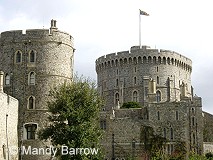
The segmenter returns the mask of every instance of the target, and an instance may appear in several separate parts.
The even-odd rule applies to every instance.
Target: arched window
[[[29,60],[31,63],[35,62],[36,57],[36,53],[33,51],[31,51],[29,55]]]
[[[195,114],[195,109],[194,108],[190,109],[192,110],[192,114]]]
[[[11,75],[7,74],[5,76],[5,85],[10,85],[10,76]]]
[[[28,100],[28,109],[35,109],[35,98],[32,96],[30,96]]]
[[[156,93],[156,98],[157,102],[160,102],[161,100],[161,92],[158,90]]]
[[[133,100],[134,102],[138,102],[138,95],[137,91],[134,91],[133,94]]]
[[[30,72],[28,76],[29,84],[30,85],[35,85],[35,72]]]
[[[16,51],[18,52],[14,55],[16,55],[15,58],[15,62],[17,63],[21,63],[22,57],[22,53],[20,51]]]
[[[119,101],[119,93],[116,93],[115,96],[115,104],[117,105]]]
[[[29,140],[36,139],[36,136],[37,124],[25,124],[24,127],[24,136],[23,134],[24,138],[25,139]]]

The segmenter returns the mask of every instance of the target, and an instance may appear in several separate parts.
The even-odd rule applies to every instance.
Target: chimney
[[[3,92],[3,88],[4,80],[4,72],[2,71],[0,71],[0,92]]]
[[[56,27],[56,23],[57,21],[52,19],[51,22],[50,32],[52,35],[52,32],[57,30],[59,28]]]

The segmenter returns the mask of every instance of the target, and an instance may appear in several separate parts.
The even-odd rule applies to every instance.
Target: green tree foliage
[[[159,159],[157,158],[159,153],[162,153],[163,147],[165,145],[166,141],[167,140],[159,135],[154,134],[154,131],[152,127],[148,126],[142,126],[141,128],[141,132],[140,139],[141,141],[144,145],[144,149],[146,153],[151,159],[157,159],[155,160]]]
[[[137,102],[126,102],[125,104],[124,102],[121,108],[128,108],[126,109],[131,108],[141,108],[140,104]]]
[[[213,160],[213,153],[209,152],[205,154],[205,156],[208,160],[209,159]]]
[[[102,105],[102,101],[97,92],[95,84],[89,80],[84,78],[74,78],[71,84],[64,84],[50,91],[50,95],[52,100],[48,102],[48,107],[50,114],[49,118],[50,124],[45,128],[40,130],[39,134],[39,138],[43,140],[50,140],[55,147],[58,147],[58,157],[62,160],[68,160],[72,159],[79,160],[88,160],[101,159],[100,156],[101,156],[99,143],[101,136],[101,132],[99,124],[99,112]],[[61,146],[64,145],[70,148],[94,148],[99,149],[99,154],[95,155],[87,154],[80,154],[69,156],[71,155],[61,155]]]

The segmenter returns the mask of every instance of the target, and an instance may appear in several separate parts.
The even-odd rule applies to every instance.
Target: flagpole
[[[141,48],[141,15],[149,16],[149,14],[139,9],[139,48]]]
[[[140,8],[139,11],[139,48],[141,48],[141,19]]]

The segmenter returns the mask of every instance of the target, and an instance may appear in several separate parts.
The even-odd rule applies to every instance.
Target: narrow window
[[[161,83],[160,82],[158,75],[157,78],[157,84]]]
[[[166,138],[166,128],[164,128],[163,131],[163,137]]]
[[[35,85],[35,72],[30,72],[29,75],[29,85]]]
[[[192,117],[192,126],[195,126],[195,117]]]
[[[35,62],[35,56],[36,58],[35,53],[36,52],[32,51],[30,53],[30,58],[29,58],[31,63]]]
[[[157,66],[156,70],[158,73],[159,69],[158,66]]]
[[[117,105],[119,102],[119,93],[116,93],[115,96],[115,104]]]
[[[116,87],[118,87],[119,83],[117,78],[116,81]]]
[[[133,100],[134,102],[138,102],[138,95],[137,91],[134,91],[133,94]]]
[[[4,143],[2,147],[3,151],[3,158],[6,159],[6,145]]]
[[[135,66],[134,71],[135,72],[137,72],[137,68]]]
[[[134,85],[136,85],[137,81],[136,77],[134,77]]]
[[[20,63],[21,61],[21,52],[19,50],[16,54],[16,63]]]
[[[158,110],[157,115],[159,121],[160,119],[160,112]]]
[[[28,100],[28,108],[30,109],[34,109],[35,108],[34,105],[35,104],[34,97],[31,96]]]
[[[195,114],[195,109],[194,108],[190,109],[192,110],[192,114]]]
[[[170,128],[170,137],[172,141],[174,137],[173,132],[173,128]]]
[[[27,124],[25,125],[26,133],[26,137],[28,140],[33,139],[35,139],[36,132],[37,126],[36,124]]]
[[[160,91],[157,91],[156,94],[156,98],[157,102],[160,102],[161,100],[161,95]]]
[[[176,111],[176,120],[179,120],[179,113],[180,112]]]
[[[10,76],[11,75],[7,74],[5,76],[5,85],[10,85]]]

